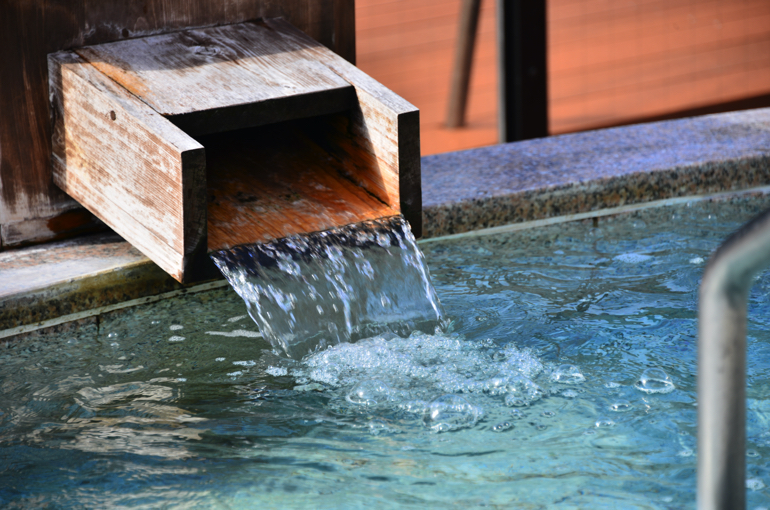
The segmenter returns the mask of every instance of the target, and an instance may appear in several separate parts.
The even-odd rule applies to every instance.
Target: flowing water
[[[398,216],[371,221],[306,235],[301,235],[264,244],[242,246],[214,253],[212,257],[235,291],[244,299],[250,314],[268,341],[291,357],[300,358],[312,351],[390,331],[405,334],[418,329],[433,330],[440,324],[442,309],[428,275],[428,268],[406,221]]]
[[[346,269],[339,279],[304,256],[286,258],[283,244],[266,254],[252,250],[237,256],[269,256],[268,268],[240,273],[223,264],[242,284],[249,307],[230,289],[205,292],[103,315],[99,322],[9,344],[0,351],[0,508],[136,508],[694,508],[696,445],[695,371],[697,287],[709,254],[733,229],[770,204],[767,197],[657,208],[625,215],[502,234],[420,243],[444,312],[435,301],[406,299],[402,317],[384,305],[401,286],[417,286],[422,297],[431,295],[419,265],[399,250],[410,241],[403,228],[381,244],[374,240],[381,227],[369,225],[360,243],[348,241],[325,260]],[[770,387],[770,275],[759,276],[750,296],[747,481],[749,508],[770,508]],[[293,318],[297,336],[288,336],[275,321],[256,326],[268,313]],[[363,282],[370,286],[366,298],[345,302],[346,288]],[[395,276],[375,267],[384,260],[412,273]],[[291,290],[280,295],[269,288],[280,280]],[[336,331],[324,322],[327,313],[336,314]],[[369,280],[363,260],[369,260],[376,278]],[[308,305],[313,293],[325,314]],[[322,324],[323,335],[311,332],[311,324]],[[371,248],[380,254],[361,258]],[[314,243],[294,251],[305,254]]]

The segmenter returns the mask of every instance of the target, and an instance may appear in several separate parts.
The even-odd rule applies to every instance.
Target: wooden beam
[[[345,172],[366,190],[392,206],[397,207],[409,222],[415,235],[419,237],[422,231],[422,201],[420,168],[419,109],[351,64],[322,46],[316,45],[303,50],[314,55],[316,59],[338,74],[355,87],[358,104],[352,110],[349,130],[350,136],[336,138],[329,142],[329,147],[357,144],[358,148],[346,150],[348,154],[358,154],[355,158],[340,157]],[[266,25],[287,35],[291,34],[295,39],[307,41],[309,37],[282,19],[266,20]],[[364,165],[360,165],[364,154],[368,155],[370,162]],[[334,136],[335,130],[328,134]]]
[[[268,124],[280,121],[342,111],[355,105],[355,91],[347,81],[318,62],[304,49],[317,47],[332,52],[308,37],[300,39],[279,30],[273,30],[265,23],[250,22],[240,24],[191,30],[145,38],[133,39],[79,49],[75,52],[100,71],[190,134],[206,134]]]
[[[548,136],[547,55],[547,41],[546,4],[545,0],[497,0],[499,80],[499,135],[500,143],[504,143]]]

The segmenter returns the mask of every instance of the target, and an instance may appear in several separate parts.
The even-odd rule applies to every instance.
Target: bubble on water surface
[[[691,264],[698,265],[703,263],[704,262],[704,258],[702,257],[695,257],[689,260],[690,265]]]
[[[551,381],[566,384],[573,384],[585,382],[585,378],[579,368],[574,365],[565,364],[558,367],[551,375]]]
[[[752,491],[758,491],[764,489],[766,486],[762,480],[758,478],[752,478],[750,479],[746,479],[746,488]]]
[[[514,426],[509,422],[502,422],[493,426],[492,429],[495,432],[502,432],[510,429]]]
[[[476,393],[488,391],[489,385],[496,386],[505,380],[508,387],[519,376],[534,377],[543,370],[542,362],[530,352],[510,346],[505,348],[504,361],[494,362],[489,355],[491,342],[470,342],[459,336],[440,333],[435,335],[420,332],[416,332],[407,338],[385,335],[362,340],[354,344],[340,344],[306,357],[299,367],[292,369],[291,376],[304,377],[335,387],[351,387],[366,379],[378,379],[391,387],[407,392],[405,400],[430,400],[436,396],[447,393]]]
[[[184,326],[183,325],[175,324],[169,327],[170,330],[174,331],[183,329]]]
[[[635,384],[635,387],[639,390],[649,394],[666,393],[672,392],[675,388],[675,386],[666,372],[659,368],[647,368],[641,375],[639,379]]]
[[[428,407],[429,403],[421,400],[411,400],[403,403],[399,405],[399,408],[408,413],[417,414],[421,415],[425,413]]]
[[[443,432],[455,430],[475,425],[483,415],[483,409],[470,403],[465,399],[457,395],[450,394],[438,397],[430,403],[423,419],[424,424],[434,432]]]
[[[518,407],[527,406],[541,399],[544,394],[542,388],[528,378],[521,376],[513,377],[507,387],[507,393],[504,401],[506,405],[513,407]]]
[[[617,412],[625,412],[631,410],[633,407],[631,403],[625,400],[619,400],[610,405],[610,410]]]
[[[173,343],[176,342],[181,342],[185,340],[185,337],[181,336],[178,336],[174,335],[169,338],[168,341]]]
[[[371,380],[364,380],[354,386],[346,395],[346,400],[351,403],[363,406],[374,406],[388,402],[391,398],[392,390],[387,384],[377,379]]]
[[[616,423],[612,420],[606,419],[603,419],[596,421],[595,426],[597,428],[607,428],[614,427]]]

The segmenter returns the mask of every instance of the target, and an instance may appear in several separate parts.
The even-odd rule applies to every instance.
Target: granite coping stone
[[[770,109],[760,109],[570,134],[422,158],[422,182],[425,238],[508,224],[674,197],[750,188],[770,183]]]
[[[424,237],[431,237],[663,199],[751,188],[770,184],[770,109],[753,110],[577,133],[432,156],[422,157],[422,181]],[[0,340],[41,327],[41,322],[59,317],[83,320],[83,313],[126,301],[185,289],[132,246],[112,233],[88,236],[0,253]]]

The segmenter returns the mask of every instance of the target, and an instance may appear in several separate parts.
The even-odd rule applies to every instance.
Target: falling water
[[[304,235],[299,235],[261,244],[240,246],[211,254],[213,260],[235,290],[246,302],[249,313],[273,347],[284,351],[288,356],[296,358],[325,347],[389,332],[404,336],[415,330],[433,332],[441,322],[443,311],[431,282],[427,266],[407,222],[400,215]]]

